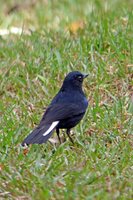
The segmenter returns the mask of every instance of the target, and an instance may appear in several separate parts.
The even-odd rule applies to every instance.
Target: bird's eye
[[[81,80],[82,78],[81,74],[80,76],[79,74],[78,79]]]

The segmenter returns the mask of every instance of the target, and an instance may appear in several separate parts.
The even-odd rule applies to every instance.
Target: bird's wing
[[[70,117],[74,117],[72,116],[78,115],[85,112],[86,111],[86,107],[82,106],[82,108],[79,104],[73,103],[55,103],[57,104],[53,104],[49,106],[44,114],[44,115],[40,123],[40,125],[42,125],[46,123],[51,123],[55,121],[58,121],[69,118]]]
[[[72,103],[69,104],[67,103],[63,104],[53,104],[49,106],[44,114],[44,115],[38,127],[31,132],[25,139],[22,143],[22,146],[24,146],[24,144],[35,144],[33,143],[41,144],[46,142],[51,136],[54,130],[58,124],[59,124],[60,120],[69,118],[70,116],[72,117],[79,114],[84,113],[86,109],[82,108],[80,110],[79,105]]]

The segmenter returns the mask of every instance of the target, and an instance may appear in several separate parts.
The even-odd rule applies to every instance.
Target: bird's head
[[[70,72],[65,78],[64,82],[63,83],[63,87],[68,88],[66,87],[72,88],[76,88],[74,89],[78,88],[82,88],[82,84],[84,79],[85,78],[89,75],[87,74],[82,74],[81,72],[77,71],[72,71],[74,72]]]

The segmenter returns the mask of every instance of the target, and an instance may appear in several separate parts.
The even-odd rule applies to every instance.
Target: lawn
[[[11,30],[12,27],[23,28],[22,34],[15,34],[8,32],[8,34],[0,36],[0,143],[0,200],[6,199],[13,200],[111,200],[117,199],[124,200],[133,200],[133,86],[133,0],[63,0],[59,1],[55,0],[51,1],[43,0],[24,1],[6,0],[8,1],[1,0],[0,13],[0,30]],[[39,122],[45,109],[49,104],[53,97],[59,89],[66,74],[74,70],[78,70],[85,73],[90,73],[84,84],[84,90],[89,101],[89,106],[85,116],[81,123],[73,129],[74,146],[69,140],[61,144],[48,142],[42,145],[32,145],[26,152],[20,145],[22,141]],[[54,133],[53,138],[56,142],[56,134]]]

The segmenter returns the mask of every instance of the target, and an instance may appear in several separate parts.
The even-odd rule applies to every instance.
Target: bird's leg
[[[70,135],[70,129],[68,129],[67,128],[66,133],[72,143],[74,144],[73,140]]]
[[[63,142],[67,141],[66,140],[66,136],[64,130],[63,132]]]
[[[58,139],[61,145],[61,140],[59,134],[59,128],[56,128],[56,132],[58,137]]]

